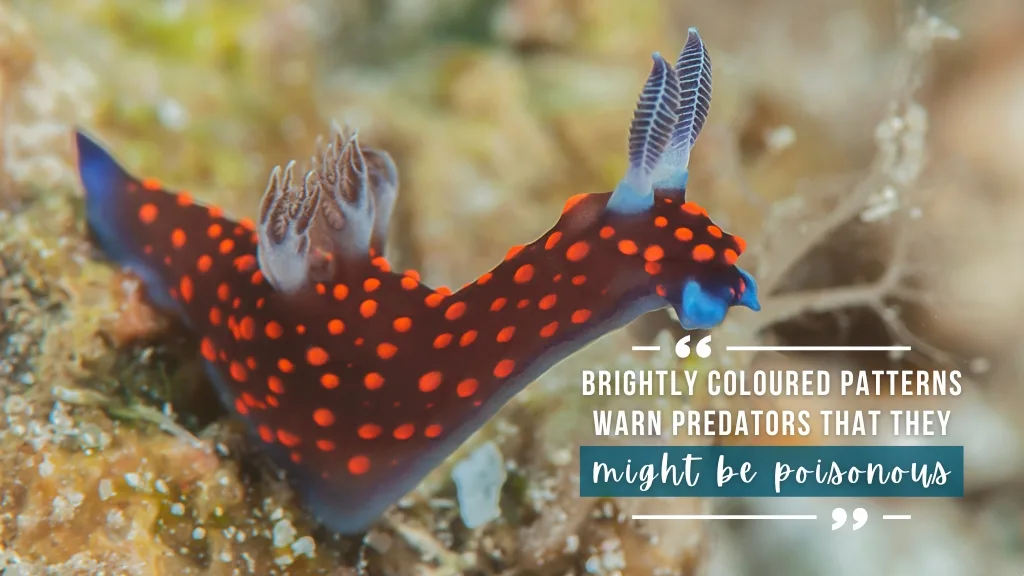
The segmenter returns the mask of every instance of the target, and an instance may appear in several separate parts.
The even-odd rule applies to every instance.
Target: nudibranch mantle
[[[272,173],[257,220],[235,220],[181,192],[170,191],[154,180],[133,177],[100,144],[80,131],[76,135],[79,172],[86,194],[87,227],[110,259],[136,272],[154,303],[178,315],[199,337],[199,354],[220,397],[285,472],[301,500],[328,527],[345,535],[363,531],[529,383],[581,347],[649,312],[672,306],[685,329],[707,329],[720,324],[732,306],[759,310],[755,279],[736,265],[745,243],[714,225],[703,208],[685,199],[687,151],[702,126],[710,93],[655,54],[655,64],[637,106],[629,138],[630,170],[615,191],[570,197],[554,227],[532,243],[512,248],[501,263],[458,291],[426,286],[414,271],[394,272],[385,257],[387,232],[398,189],[398,173],[388,153],[361,145],[357,134],[336,128],[301,179],[294,163]],[[710,61],[694,30],[676,63],[708,62],[697,83],[710,81]]]

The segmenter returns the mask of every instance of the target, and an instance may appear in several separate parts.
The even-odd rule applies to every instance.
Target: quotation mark
[[[832,528],[833,531],[838,529],[844,526],[849,518],[846,510],[842,508],[835,508],[832,512],[832,517],[834,521]],[[868,512],[863,508],[856,508],[852,514],[854,521],[851,529],[857,530],[864,526],[868,519]]]
[[[677,343],[675,347],[675,354],[682,359],[689,357],[691,351],[689,345],[691,339],[691,335],[684,335]],[[695,347],[695,351],[698,357],[703,358],[708,358],[711,354],[711,350],[710,346],[711,336],[709,335],[700,340]]]

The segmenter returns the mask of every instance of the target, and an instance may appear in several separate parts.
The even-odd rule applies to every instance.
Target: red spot
[[[562,215],[568,212],[586,197],[586,194],[578,194],[569,198],[564,205],[562,211]]]
[[[193,196],[189,192],[185,191],[180,191],[177,196],[177,205],[185,207],[192,205],[194,202]]]
[[[326,373],[321,376],[320,381],[321,385],[326,389],[333,389],[337,387],[340,383],[339,378],[334,374],[330,373]]]
[[[500,330],[496,337],[496,341],[501,343],[505,343],[511,340],[516,330],[514,326],[506,326]]]
[[[589,252],[589,244],[585,241],[578,241],[570,246],[566,253],[566,258],[570,261],[577,262],[586,257]]]
[[[229,373],[233,379],[239,382],[246,382],[248,375],[246,368],[240,363],[235,361],[231,361],[229,368]]]
[[[367,374],[364,378],[364,386],[369,390],[374,390],[378,389],[382,387],[384,383],[384,378],[380,374],[375,372],[372,372]]]
[[[340,301],[345,299],[348,295],[349,291],[346,285],[342,284],[336,284],[333,289],[333,295],[335,299]]]
[[[572,278],[572,284],[578,286],[584,284],[586,281],[586,276],[584,275],[577,275]]]
[[[528,305],[529,307],[530,300],[528,299],[521,299],[517,304],[517,308],[520,309],[525,309]]]
[[[591,316],[591,312],[586,309],[581,309],[574,312],[571,317],[571,321],[576,324],[581,324],[587,321]]]
[[[511,374],[515,367],[515,361],[508,359],[504,359],[498,362],[493,371],[494,376],[498,378],[505,378]]]
[[[399,426],[393,431],[393,435],[396,439],[401,440],[406,440],[412,437],[415,431],[415,428],[413,424],[406,423]]]
[[[301,441],[299,437],[296,435],[283,429],[277,429],[277,440],[286,447],[293,448],[299,445]]]
[[[234,405],[236,410],[240,415],[244,416],[248,415],[249,411],[248,407],[244,403],[240,398],[236,398]]]
[[[254,222],[249,218],[241,218],[238,223],[246,230],[251,231],[249,232],[255,231],[256,227]]]
[[[506,253],[505,260],[509,260],[513,258],[519,254],[526,246],[521,245],[517,245],[510,248]]]
[[[266,324],[265,329],[264,329],[266,336],[272,339],[276,339],[280,338],[283,334],[283,329],[281,325],[275,321],[271,321]]]
[[[316,447],[320,450],[324,452],[329,452],[335,450],[335,445],[332,441],[325,439],[318,439],[315,443]]]
[[[307,350],[306,355],[307,362],[311,365],[316,366],[321,366],[329,361],[329,355],[323,348],[314,346]]]
[[[153,203],[146,203],[140,207],[138,215],[140,220],[145,224],[151,224],[158,218],[158,208]]]
[[[692,202],[686,202],[680,207],[682,211],[692,215],[700,215],[707,216],[706,210],[702,207]]]
[[[160,181],[154,178],[144,178],[141,182],[143,187],[147,190],[156,191],[160,189],[161,185]]]
[[[370,465],[370,460],[365,456],[360,455],[351,458],[348,462],[347,466],[350,473],[354,475],[362,475],[369,471]]]
[[[732,265],[737,261],[739,256],[737,252],[731,249],[725,249],[723,252],[723,257],[727,265]]]
[[[412,326],[412,322],[411,318],[407,317],[398,317],[393,322],[393,327],[396,332],[404,333],[410,330]]]
[[[378,256],[371,260],[371,264],[377,268],[382,272],[386,273],[391,271],[390,265],[386,259],[382,256]]]
[[[419,390],[422,392],[430,392],[436,390],[441,384],[443,377],[440,371],[431,371],[420,377],[418,384]]]
[[[435,338],[433,342],[433,347],[436,349],[442,349],[448,346],[451,342],[453,338],[453,335],[449,333],[443,333]]]
[[[377,353],[379,358],[387,360],[393,357],[397,353],[398,349],[395,345],[390,343],[384,342],[377,345]]]
[[[227,254],[234,250],[235,245],[234,240],[229,238],[221,241],[219,245],[219,252],[222,254]]]
[[[186,244],[187,238],[184,230],[178,228],[173,230],[171,234],[171,240],[172,246],[176,249],[182,248]]]
[[[457,395],[462,398],[467,398],[473,395],[477,391],[479,384],[477,380],[473,378],[467,378],[459,383],[456,388]]]
[[[256,258],[250,254],[246,254],[236,258],[233,263],[237,271],[244,273],[253,270],[258,264]]]
[[[604,239],[608,239],[614,236],[615,232],[614,228],[610,226],[604,226],[599,232],[600,238]]]
[[[422,279],[418,271],[411,269],[407,270],[404,275],[418,282]]]
[[[468,346],[473,343],[476,339],[478,334],[476,330],[467,330],[460,338],[459,343],[460,347],[464,347]]]
[[[382,430],[380,426],[375,424],[368,424],[370,423],[361,425],[357,431],[357,435],[362,439],[369,440],[376,438],[381,434]]]
[[[621,240],[618,244],[618,248],[620,252],[626,255],[632,255],[637,253],[638,249],[636,243],[630,240]]]
[[[693,233],[690,229],[686,228],[677,228],[674,233],[674,235],[678,240],[683,241],[688,241],[693,239]]]
[[[711,236],[715,238],[722,238],[723,234],[722,230],[717,226],[713,225],[709,225],[706,229]]]
[[[548,294],[540,299],[538,303],[538,307],[542,310],[550,310],[556,304],[557,300],[557,296],[554,294]]]
[[[476,281],[478,285],[484,285],[491,280],[493,276],[493,272],[488,272],[480,276]]]
[[[260,437],[263,441],[268,443],[273,442],[274,438],[274,434],[272,430],[267,426],[262,424],[258,426],[258,432]]]
[[[204,254],[198,258],[197,263],[197,268],[199,272],[204,273],[209,271],[212,267],[213,262],[210,256]]]
[[[403,276],[400,282],[401,286],[406,290],[414,290],[419,284],[416,280],[408,276]]]
[[[318,426],[325,427],[331,427],[335,422],[335,416],[329,409],[323,408],[319,408],[313,411],[313,420]]]
[[[490,307],[490,311],[499,311],[507,304],[507,299],[503,297],[499,297],[493,301]]]
[[[534,267],[529,264],[525,264],[518,269],[515,273],[513,278],[516,283],[522,284],[530,281],[534,274]]]
[[[745,240],[738,236],[734,236],[733,239],[736,245],[738,254],[745,252],[747,244]]]
[[[437,292],[433,292],[425,297],[424,303],[430,308],[434,308],[440,305],[443,300],[445,296]]]
[[[378,307],[377,302],[373,300],[364,300],[360,305],[360,314],[365,318],[369,318],[373,316],[376,312]]]
[[[278,361],[278,368],[281,372],[288,373],[292,372],[294,369],[294,364],[288,359],[283,358]]]
[[[210,206],[207,210],[210,217],[215,219],[223,216],[223,209],[219,207],[215,206]]]
[[[212,325],[217,326],[221,325],[222,319],[222,313],[220,309],[215,307],[212,307],[209,312],[209,320]]]
[[[381,283],[379,279],[373,278],[369,278],[364,281],[363,286],[365,292],[369,293],[374,291],[379,288]]]
[[[436,290],[437,293],[440,294],[444,296],[448,296],[452,294],[452,291],[449,287],[445,286],[439,286]]]
[[[218,238],[222,233],[222,228],[220,224],[214,224],[210,225],[207,230],[207,235],[212,239]]]
[[[246,317],[242,318],[239,324],[239,333],[241,337],[247,340],[252,340],[255,336],[255,323],[252,317]]]
[[[540,333],[541,337],[547,338],[553,335],[557,331],[558,325],[558,321],[553,321],[542,328],[539,333]]]
[[[424,431],[424,435],[429,438],[435,438],[439,436],[442,431],[442,427],[437,424],[428,425]]]
[[[186,275],[181,277],[179,284],[179,288],[182,300],[187,303],[191,302],[193,295],[193,283],[190,277]]]
[[[282,380],[277,376],[273,375],[268,377],[267,384],[269,389],[276,394],[284,394],[285,390]]]
[[[257,363],[255,359],[255,358],[250,356],[246,358],[246,366],[247,366],[249,370],[255,370],[257,367]]]
[[[449,306],[445,313],[445,318],[449,320],[455,320],[461,317],[464,313],[466,309],[466,304],[463,302],[456,302]]]
[[[651,275],[655,275],[661,273],[661,267],[660,263],[656,262],[645,262],[644,268],[647,273]]]
[[[700,244],[693,249],[692,256],[693,260],[697,262],[706,262],[712,260],[715,255],[714,249],[710,246],[706,244]]]
[[[556,231],[550,235],[545,243],[545,249],[550,250],[557,245],[562,236],[562,232]]]
[[[216,349],[212,341],[209,338],[205,337],[201,341],[200,349],[202,355],[207,361],[214,362],[216,359]]]
[[[659,246],[655,245],[651,245],[646,248],[643,255],[645,260],[649,262],[655,262],[661,260],[664,256],[664,250]]]
[[[339,335],[343,333],[345,329],[344,323],[339,319],[333,319],[328,322],[327,327],[330,334],[335,335]]]
[[[654,225],[659,228],[662,228],[666,227],[668,223],[668,219],[663,216],[657,216],[654,221]]]

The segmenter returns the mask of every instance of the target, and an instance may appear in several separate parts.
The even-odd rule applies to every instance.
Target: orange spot
[[[490,307],[490,311],[499,311],[507,304],[507,299],[503,297],[499,297],[493,301]]]
[[[662,269],[660,263],[656,262],[646,262],[644,268],[646,272],[650,275],[655,275],[660,273]]]
[[[600,238],[604,239],[608,239],[614,236],[615,232],[614,228],[610,226],[603,226],[599,232]]]
[[[466,309],[465,303],[460,301],[461,302],[456,302],[449,306],[445,313],[445,318],[449,320],[455,320],[461,317],[464,313]]]
[[[177,228],[172,231],[171,236],[171,242],[173,247],[177,249],[183,248],[186,243],[187,239],[185,232],[181,228]]]
[[[517,304],[517,308],[522,309],[526,308],[529,304],[529,299],[521,299]]]
[[[264,331],[267,337],[272,339],[276,339],[280,338],[283,334],[283,330],[282,326],[278,323],[274,321],[271,321],[266,324]]]
[[[441,426],[437,424],[433,424],[426,427],[424,431],[424,435],[429,438],[433,438],[437,437],[441,434],[442,430]]]
[[[216,308],[211,308],[209,314],[209,320],[212,325],[217,326],[221,325],[222,317],[222,313],[220,309]]]
[[[213,362],[216,360],[216,350],[214,345],[209,338],[204,337],[201,341],[201,345],[200,348],[202,356],[208,361]]]
[[[324,427],[328,427],[334,424],[335,420],[335,416],[329,409],[323,408],[319,408],[313,411],[313,421],[319,426]]]
[[[185,191],[181,191],[177,196],[177,205],[185,207],[192,205],[194,202],[193,196],[189,192]]]
[[[223,209],[219,207],[214,206],[210,206],[207,210],[210,217],[213,218],[220,218],[223,214]]]
[[[435,338],[433,342],[433,347],[436,349],[440,349],[444,348],[448,346],[452,340],[453,336],[449,333],[443,333]]]
[[[378,437],[382,431],[381,427],[379,425],[367,423],[360,426],[357,431],[357,435],[364,440],[369,440]]]
[[[542,328],[539,333],[541,337],[547,338],[553,335],[557,331],[558,325],[558,321],[553,321]]]
[[[271,375],[267,380],[267,384],[269,389],[276,394],[284,394],[285,391],[283,383],[281,379],[275,375]]]
[[[379,279],[373,278],[369,278],[364,281],[363,285],[364,291],[368,292],[372,292],[379,288],[381,283]]]
[[[680,206],[682,211],[692,215],[702,215],[706,216],[707,214],[706,210],[702,207],[692,202],[686,202]]]
[[[741,254],[746,251],[747,244],[744,238],[738,236],[734,236],[733,238],[737,248],[737,253]]]
[[[349,472],[354,475],[362,475],[369,471],[370,465],[370,460],[365,456],[359,455],[361,456],[355,456],[349,459],[347,466]]]
[[[664,297],[665,297],[667,293],[665,287],[662,285],[657,285],[656,288],[656,292],[659,296]]]
[[[248,272],[254,269],[258,264],[256,258],[250,254],[246,254],[235,259],[233,263],[236,269],[240,272]]]
[[[706,244],[700,244],[693,249],[692,258],[697,262],[704,262],[712,260],[715,254],[714,249],[710,246]]]
[[[295,329],[297,334],[301,335],[306,333],[306,329],[305,325],[302,324],[298,324]]]
[[[302,458],[300,453],[295,451],[292,451],[289,455],[290,460],[296,464],[301,462]]]
[[[346,285],[342,284],[336,284],[333,288],[333,295],[335,299],[340,301],[345,299],[348,295],[349,291]]]
[[[396,318],[393,322],[393,327],[395,331],[402,333],[406,332],[411,329],[412,325],[412,320],[408,317],[402,317]]]
[[[250,407],[256,407],[261,404],[261,403],[256,400],[254,396],[248,392],[243,392],[241,398],[246,405]]]
[[[404,275],[418,282],[422,279],[418,271],[411,269],[407,270]]]
[[[413,424],[407,423],[399,426],[394,429],[393,434],[394,437],[399,440],[406,440],[410,438],[414,434],[415,428]]]
[[[254,222],[249,218],[240,218],[239,224],[245,229],[251,232],[255,231],[256,227]]]
[[[210,256],[204,254],[198,258],[197,263],[197,268],[199,272],[204,273],[209,271],[212,267],[213,262]]]
[[[574,276],[572,280],[572,284],[578,286],[583,284],[587,281],[585,275],[576,275],[578,276]]]
[[[274,434],[272,430],[268,426],[264,425],[259,425],[258,430],[259,436],[263,441],[268,443],[273,442],[274,438]]]
[[[279,400],[274,396],[269,394],[265,396],[266,404],[272,407],[279,407]]]
[[[508,326],[501,329],[498,334],[496,338],[497,342],[505,343],[511,340],[514,335],[516,329],[512,326]]]
[[[140,207],[138,215],[140,220],[145,224],[151,224],[158,218],[158,208],[153,203],[146,203]]]
[[[574,312],[571,317],[571,321],[575,324],[580,324],[586,322],[591,316],[591,312],[586,309],[581,309]]]
[[[221,241],[219,245],[219,252],[222,254],[228,254],[233,250],[235,245],[234,240],[228,238]]]
[[[494,376],[498,378],[505,378],[511,374],[515,367],[515,361],[508,359],[504,359],[498,362],[493,371]]]
[[[669,220],[663,216],[659,216],[654,219],[654,225],[659,228],[663,228],[667,226]]]
[[[470,345],[476,340],[478,333],[476,330],[469,330],[460,337],[459,344],[462,348]]]
[[[556,304],[557,300],[557,296],[554,294],[548,294],[540,299],[538,303],[538,307],[542,310],[548,310],[552,308]]]
[[[339,319],[333,319],[328,322],[327,326],[328,330],[331,335],[339,335],[343,333],[345,329],[344,323]]]
[[[413,278],[408,276],[403,276],[400,282],[401,286],[406,290],[413,290],[418,286],[418,282]]]
[[[377,355],[382,359],[390,359],[397,353],[398,349],[395,345],[390,343],[384,342],[377,345]]]
[[[287,447],[292,448],[298,446],[302,440],[296,435],[283,429],[277,429],[277,438],[280,443]]]
[[[562,236],[562,233],[558,231],[554,231],[548,238],[545,243],[545,250],[551,250],[558,243]]]
[[[507,252],[505,256],[505,260],[509,260],[513,258],[519,254],[526,246],[521,245],[517,245],[510,248]]]
[[[162,187],[160,181],[154,178],[144,178],[141,182],[143,187],[147,190],[154,191],[158,190]]]
[[[479,285],[484,285],[491,280],[493,276],[493,272],[487,272],[478,278],[476,282]]]
[[[556,274],[553,278],[553,282],[556,283],[560,281],[562,277],[562,274],[560,273],[558,274]]]
[[[308,349],[306,353],[306,359],[309,364],[315,366],[321,366],[329,361],[329,355],[323,348],[314,346]]]
[[[247,369],[240,363],[235,361],[231,361],[229,368],[229,372],[232,378],[239,382],[243,382],[247,380],[248,374]]]
[[[723,252],[723,257],[727,265],[732,265],[737,261],[739,256],[735,250],[729,249],[725,249]]]
[[[365,318],[370,318],[376,313],[378,306],[376,301],[368,299],[362,302],[359,309],[361,315]]]
[[[278,368],[281,372],[288,373],[292,372],[294,369],[294,364],[289,360],[284,358],[280,358],[277,364]]]
[[[456,388],[457,395],[462,398],[467,398],[473,395],[477,391],[479,383],[476,379],[468,378],[459,383]]]
[[[384,378],[380,374],[375,372],[372,372],[367,374],[364,378],[364,386],[369,390],[374,390],[378,389],[382,387],[384,383]]]
[[[569,198],[564,205],[562,209],[562,214],[567,213],[587,196],[586,194],[578,194]]]
[[[235,400],[234,406],[236,410],[240,415],[244,416],[248,415],[249,411],[248,407],[244,403],[240,398]]]
[[[218,238],[222,233],[222,228],[220,224],[211,224],[207,230],[207,235],[212,239]]]
[[[418,384],[420,392],[430,392],[437,389],[440,385],[442,381],[442,374],[438,371],[431,371],[420,377]]]
[[[649,262],[655,262],[661,260],[664,256],[664,250],[659,246],[655,245],[651,245],[646,248],[643,255],[645,260]]]
[[[618,244],[618,248],[620,252],[626,255],[632,255],[637,253],[638,249],[636,243],[630,240],[621,240]]]
[[[690,229],[681,227],[676,229],[674,233],[675,238],[681,241],[688,241],[693,239],[693,234]]]
[[[316,447],[320,450],[324,452],[329,452],[335,450],[335,445],[332,441],[325,439],[318,439],[315,443]]]
[[[193,284],[191,278],[187,275],[181,277],[179,284],[179,288],[183,301],[187,303],[191,302],[193,295]]]
[[[722,230],[717,226],[713,225],[709,225],[707,228],[707,232],[712,236],[716,238],[722,238],[723,234]]]
[[[517,269],[514,275],[514,281],[517,283],[522,284],[530,281],[534,274],[534,268],[531,264],[526,264]]]
[[[242,318],[239,324],[239,333],[241,337],[247,340],[252,340],[255,335],[255,323],[252,317],[246,317]]]
[[[438,307],[443,300],[445,296],[437,292],[434,292],[425,297],[425,303],[428,307],[433,308]]]
[[[371,259],[371,264],[381,271],[386,273],[391,271],[390,265],[386,259],[386,258],[379,256]]]
[[[578,241],[570,246],[566,253],[566,258],[570,261],[577,262],[585,258],[589,251],[589,244],[585,241]]]
[[[330,373],[326,373],[321,376],[320,381],[321,385],[326,389],[333,389],[337,387],[340,383],[339,378],[334,374]]]

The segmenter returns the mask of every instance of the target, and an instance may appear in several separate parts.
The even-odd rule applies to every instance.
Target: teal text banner
[[[964,450],[961,446],[614,446],[580,446],[580,497],[932,497],[955,498],[964,497]]]

